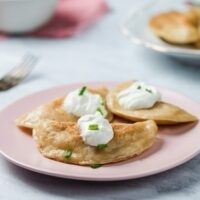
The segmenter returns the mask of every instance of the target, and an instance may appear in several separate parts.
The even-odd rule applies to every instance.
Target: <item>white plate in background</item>
[[[126,17],[123,21],[120,26],[121,31],[129,40],[135,44],[141,45],[145,47],[153,50],[157,52],[172,56],[178,58],[189,61],[196,61],[200,60],[200,50],[189,47],[183,47],[176,45],[172,45],[165,42],[158,37],[152,32],[148,26],[149,19],[155,14],[167,11],[174,10],[180,10],[182,11],[189,8],[185,0],[152,0],[149,1],[138,9],[131,12]]]

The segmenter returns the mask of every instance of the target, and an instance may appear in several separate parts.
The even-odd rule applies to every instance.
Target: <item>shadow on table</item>
[[[39,190],[44,193],[52,194],[58,196],[67,198],[84,199],[100,199],[105,198],[118,200],[119,199],[124,199],[128,200],[133,198],[136,199],[146,199],[160,197],[166,194],[172,194],[180,192],[188,195],[192,188],[200,182],[200,156],[197,157],[185,164],[167,172],[162,173],[152,176],[144,178],[133,180],[114,182],[92,182],[69,180],[58,178],[48,176],[31,172],[16,166],[12,164],[5,160],[9,173],[17,177],[20,181],[24,182],[31,187],[35,189]]]

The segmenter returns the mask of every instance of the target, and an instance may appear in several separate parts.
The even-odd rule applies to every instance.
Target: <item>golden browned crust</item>
[[[39,122],[46,119],[63,122],[68,122],[66,121],[72,122],[76,122],[78,118],[75,116],[65,112],[63,108],[62,107],[64,98],[62,97],[60,97],[48,103],[41,106],[40,106],[31,112],[23,115],[17,118],[15,122],[16,122],[17,126],[22,127],[33,128],[37,126]]]
[[[199,24],[200,14],[200,8],[198,7],[194,7],[196,6],[193,7],[187,11],[183,13],[194,23],[192,24],[198,25]]]
[[[76,123],[70,122],[66,123],[62,122],[56,122],[45,120],[37,128],[33,129],[33,137],[36,142],[38,147],[40,151],[45,157],[62,162],[76,164],[80,165],[103,164],[112,163],[124,160],[140,154],[144,151],[152,146],[155,141],[157,133],[157,127],[154,121],[149,121],[141,122],[133,124],[128,124],[116,123],[112,125],[114,132],[114,138],[110,141],[105,149],[101,150],[97,150],[97,148],[85,144],[80,136],[80,133]],[[65,150],[71,150],[72,154],[70,158],[65,158],[63,154],[64,154]]]
[[[178,44],[188,44],[193,43],[199,40],[200,36],[199,36],[197,28],[198,22],[198,15],[197,11],[191,10],[184,13],[176,11],[171,11],[155,15],[150,19],[149,24],[150,27],[155,34],[165,40],[171,43]]]
[[[71,114],[65,112],[62,106],[63,106],[64,97],[60,97],[52,101],[37,108],[31,112],[29,113],[27,113],[17,118],[15,122],[16,122],[16,125],[20,127],[33,128],[37,126],[40,121],[47,119],[60,122],[76,122],[78,119],[79,118]],[[96,88],[90,88],[89,90],[93,93],[94,93],[101,95],[104,99],[106,96],[106,95],[108,92],[107,88],[103,87],[100,87]],[[111,112],[108,111],[107,119],[110,121],[112,121],[113,116]]]
[[[133,122],[133,121],[120,117],[116,115],[114,115],[113,118],[112,123],[121,123],[132,124]]]
[[[133,81],[128,81],[122,83],[117,86],[111,91],[109,93],[107,96],[107,105],[110,110],[116,115],[129,120],[133,121],[154,120],[155,120],[157,124],[176,124],[180,123],[197,121],[197,118],[184,110],[174,105],[168,103],[162,102],[157,102],[153,107],[148,109],[132,110],[127,110],[121,107],[118,102],[117,94],[121,91],[125,89],[135,82]]]

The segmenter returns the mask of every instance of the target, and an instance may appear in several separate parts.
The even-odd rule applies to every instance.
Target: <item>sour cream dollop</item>
[[[147,108],[151,108],[155,103],[161,99],[161,95],[158,90],[154,87],[147,84],[143,82],[134,82],[131,86],[124,90],[123,90],[117,95],[119,104],[125,109],[130,110],[134,110]]]
[[[83,140],[86,144],[93,146],[103,145],[109,143],[107,142],[111,141],[114,135],[112,127],[108,121],[108,120],[104,118],[101,114],[97,113],[98,114],[93,114],[82,116],[78,121],[78,125],[80,129],[80,133]]]
[[[86,87],[83,87],[69,93],[65,99],[63,105],[65,111],[74,115],[80,117],[84,115],[91,114],[95,114],[96,112],[100,112],[104,117],[107,115],[107,111],[104,105],[104,104],[103,100],[101,96],[97,94],[93,94],[88,91]]]

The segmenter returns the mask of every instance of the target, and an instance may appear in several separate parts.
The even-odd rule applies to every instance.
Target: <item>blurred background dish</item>
[[[153,15],[164,12],[172,10],[185,11],[190,5],[184,0],[175,0],[177,1],[169,0],[168,1],[162,0],[159,1],[155,0],[151,0],[146,3],[138,9],[130,12],[125,18],[121,24],[120,28],[122,33],[132,42],[153,50],[157,52],[172,56],[185,61],[190,62],[198,62],[200,59],[200,50],[193,48],[189,46],[178,46],[170,44],[162,40],[152,33],[148,25],[149,21]]]
[[[57,0],[0,0],[0,31],[1,31],[9,33],[19,33],[32,31],[37,28],[45,24],[52,16],[55,10]]]

